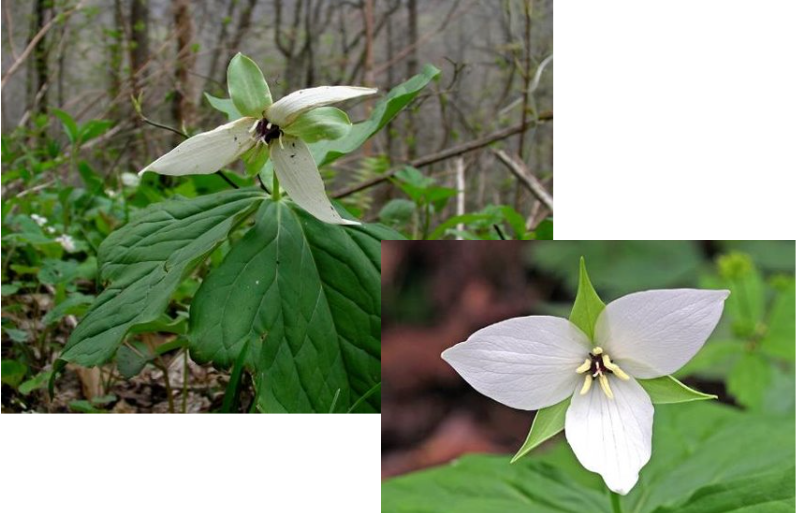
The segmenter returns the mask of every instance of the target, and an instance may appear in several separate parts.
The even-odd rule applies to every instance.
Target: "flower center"
[[[271,142],[272,140],[280,138],[283,133],[279,126],[270,122],[264,117],[263,119],[259,120],[255,128],[256,137],[260,139],[267,144]]]
[[[609,399],[613,399],[613,394],[609,385],[608,375],[613,375],[623,380],[628,380],[629,377],[617,364],[613,363],[608,355],[604,353],[601,347],[595,347],[581,366],[576,369],[577,374],[585,374],[585,381],[580,393],[582,395],[586,394],[589,390],[594,379],[598,380],[603,391]]]

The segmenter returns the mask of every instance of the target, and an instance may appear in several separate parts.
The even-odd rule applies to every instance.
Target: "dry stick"
[[[471,151],[484,147],[496,141],[512,136],[521,130],[521,125],[517,124],[512,126],[502,129],[481,138],[438,152],[420,157],[409,162],[408,165],[418,168],[422,167]],[[331,196],[335,198],[345,197],[388,180],[405,166],[400,166],[391,169],[383,174],[366,181],[348,187],[335,192]],[[552,120],[553,116],[552,111],[543,112],[539,117],[540,121]]]
[[[491,150],[509,169],[547,209],[553,212],[553,198],[540,182],[525,165],[523,162],[510,156],[502,150]]]
[[[521,161],[524,159],[525,151],[524,153],[527,127],[528,101],[529,102],[531,77],[530,70],[530,53],[531,3],[532,0],[525,0],[524,4],[525,24],[524,42],[525,48],[525,65],[522,73],[523,83],[522,109],[521,116],[521,129],[519,135],[519,146],[518,153]],[[521,190],[519,180],[515,187],[514,202],[515,209],[519,209],[521,194]]]
[[[72,9],[66,12],[61,15],[55,16],[45,25],[41,29],[32,39],[20,56],[14,62],[10,67],[0,82],[0,88],[4,87],[7,81],[19,68],[24,62],[40,41],[58,20],[63,20],[64,21],[82,7],[82,2],[80,2]]]

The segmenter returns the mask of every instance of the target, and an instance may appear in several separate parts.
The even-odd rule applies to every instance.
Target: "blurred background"
[[[479,452],[512,454],[520,448],[531,426],[534,413],[510,409],[477,393],[440,358],[440,353],[485,326],[510,317],[539,314],[568,317],[577,288],[579,256],[585,256],[589,275],[598,293],[606,303],[627,293],[646,289],[688,287],[731,289],[722,320],[703,349],[676,377],[702,391],[717,394],[721,402],[749,412],[784,413],[794,410],[794,241],[563,241],[505,242],[499,245],[471,241],[466,247],[449,242],[433,244],[385,241],[382,245],[382,401],[382,478],[444,463],[465,453]],[[560,435],[536,450],[551,450]]]

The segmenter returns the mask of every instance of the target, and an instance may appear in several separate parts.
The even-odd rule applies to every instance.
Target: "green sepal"
[[[594,343],[594,331],[597,320],[600,314],[604,310],[605,305],[593,287],[586,270],[585,259],[581,256],[580,263],[580,269],[579,282],[577,294],[569,320],[584,332],[592,343]]]
[[[522,457],[526,455],[532,450],[564,429],[565,419],[565,415],[572,398],[568,398],[563,401],[555,405],[538,410],[532,424],[531,429],[525,442],[512,459],[511,463],[515,462]]]
[[[227,72],[228,91],[235,107],[243,116],[262,117],[266,108],[272,104],[272,98],[269,88],[259,67],[249,58],[239,52],[231,59]]]
[[[637,379],[638,383],[645,389],[654,404],[670,404],[713,399],[717,399],[716,395],[702,393],[687,386],[675,378],[670,375],[652,379]]]
[[[227,98],[219,98],[204,92],[204,96],[213,108],[225,114],[230,122],[239,119],[244,116],[238,111],[231,99]]]
[[[341,110],[334,107],[321,107],[303,113],[287,126],[282,129],[286,134],[296,136],[302,139],[307,143],[313,143],[322,140],[331,140],[338,139],[345,136],[350,132],[352,124],[347,114]]]
[[[253,177],[259,173],[268,160],[270,154],[268,146],[265,144],[257,144],[243,155],[247,177]]]

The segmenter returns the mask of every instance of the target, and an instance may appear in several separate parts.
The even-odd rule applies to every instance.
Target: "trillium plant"
[[[243,54],[233,57],[227,72],[230,99],[206,96],[213,107],[227,114],[230,123],[188,139],[144,168],[143,174],[183,175],[189,198],[178,195],[143,208],[104,240],[97,251],[98,280],[104,287],[72,333],[54,368],[59,372],[67,362],[80,366],[115,365],[112,376],[130,379],[147,366],[187,350],[192,361],[230,370],[221,411],[380,413],[381,357],[380,241],[404,237],[383,225],[359,223],[327,198],[318,168],[354,151],[385,126],[441,73],[431,65],[377,100],[365,120],[352,124],[346,114],[328,104],[376,93],[374,89],[354,87],[317,87],[294,92],[274,103],[259,67]],[[197,196],[195,184],[208,183],[193,175],[214,173],[240,157],[246,165],[247,177],[226,178],[238,187]],[[167,342],[155,347],[140,333],[160,333],[155,339]],[[221,187],[221,179],[210,183]]]
[[[481,329],[462,342],[443,352],[442,357],[471,385],[482,394],[513,408],[538,411],[527,440],[512,462],[518,459],[562,429],[579,462],[587,469],[601,475],[607,487],[617,494],[626,495],[638,481],[640,471],[651,457],[654,403],[670,403],[715,398],[688,388],[670,375],[682,367],[699,351],[718,323],[729,291],[688,289],[654,290],[632,293],[605,305],[593,289],[581,259],[579,291],[569,320],[550,316],[532,316],[509,319]]]
[[[210,131],[193,136],[143,169],[140,173],[153,172],[165,175],[212,174],[245,155],[250,161],[263,163],[269,156],[273,159],[275,173],[272,194],[278,197],[280,181],[292,200],[321,221],[336,224],[360,224],[342,218],[327,199],[322,180],[307,144],[326,139],[339,139],[349,132],[351,123],[346,113],[336,108],[327,106],[334,103],[375,94],[378,89],[343,86],[323,86],[296,91],[274,102],[261,70],[251,59],[239,53],[232,60],[228,69],[228,82],[231,99],[236,109],[244,116]]]

